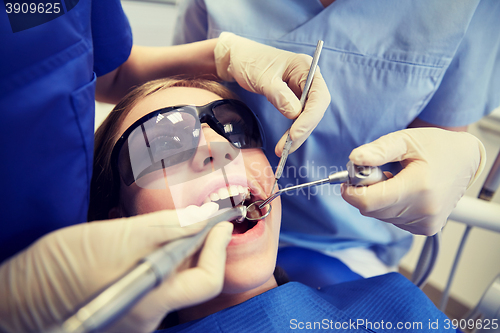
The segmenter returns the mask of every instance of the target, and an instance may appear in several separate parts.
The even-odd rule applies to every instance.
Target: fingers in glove
[[[414,144],[410,137],[407,136],[405,132],[400,131],[398,132],[390,133],[370,143],[366,144],[354,149],[350,154],[349,158],[354,164],[368,166],[379,166],[390,162],[401,161],[412,157],[407,154],[415,155],[415,152],[411,153],[412,149],[410,147],[414,149]]]
[[[221,222],[214,227],[209,234],[199,255],[197,266],[183,271],[170,278],[160,286],[160,291],[163,295],[163,299],[167,302],[170,310],[174,310],[206,301],[218,295],[222,289],[223,284],[226,258],[226,248],[231,239],[233,225],[228,222]]]
[[[369,186],[361,187],[349,186],[344,183],[341,187],[342,197],[350,204],[359,209],[362,214],[373,217],[370,213],[378,211],[388,207],[396,207],[392,217],[401,216],[402,212],[396,212],[398,205],[407,206],[407,202],[409,198],[415,198],[415,200],[420,200],[427,201],[427,195],[432,188],[429,178],[425,176],[425,168],[420,167],[417,162],[409,165],[392,178]]]
[[[435,234],[441,230],[446,221],[446,215],[444,217],[435,210],[435,206],[425,200],[427,199],[415,197],[414,200],[424,200],[424,202],[417,203],[417,207],[412,207],[407,204],[403,204],[399,205],[396,203],[391,204],[389,200],[396,200],[395,196],[388,197],[385,202],[375,199],[380,195],[379,188],[372,188],[376,185],[383,185],[380,183],[367,187],[363,192],[351,186],[342,186],[342,195],[345,200],[360,210],[360,213],[364,216],[375,218],[384,222],[393,224],[399,228],[415,234],[430,236]]]
[[[331,96],[324,80],[320,72],[318,67],[302,112],[294,122],[290,130],[291,137],[294,142],[291,151],[295,151],[305,140],[316,127],[323,117],[331,101]],[[296,146],[295,142],[299,143]]]
[[[331,101],[331,97],[325,82],[321,75],[318,67],[307,98],[304,109],[296,119],[290,129],[290,133],[293,143],[290,152],[293,152],[300,147],[320,122]],[[287,133],[285,133],[276,146],[275,150],[276,156],[281,156]]]
[[[173,210],[166,210],[143,215],[135,216],[128,219],[132,222],[132,228],[131,232],[134,237],[141,237],[144,243],[149,244],[161,244],[174,239],[194,234],[202,229],[206,223],[202,222],[218,210],[218,204],[212,202],[205,204],[200,207],[193,206],[175,211]],[[181,218],[184,222],[193,221],[194,223],[181,227],[180,222]]]
[[[413,234],[417,235],[432,236],[439,232],[443,228],[446,223],[446,217],[438,216],[430,216],[418,219],[408,222],[404,224],[393,224],[403,230],[409,231]]]
[[[151,332],[168,312],[181,308],[201,303],[213,297],[219,293],[223,284],[226,253],[226,248],[231,239],[233,225],[228,222],[222,222],[215,226],[208,235],[201,253],[194,253],[194,257],[198,257],[197,267],[185,269],[188,265],[182,266],[171,276],[158,287],[149,293],[137,303],[127,315],[113,325],[111,332]],[[186,258],[187,262],[193,258]]]
[[[300,99],[308,74],[312,60],[311,56],[304,54],[294,54],[282,51],[283,52],[290,55],[289,60],[283,63],[283,68],[279,70],[270,71],[262,76],[260,80],[260,89],[271,103],[288,119],[295,119],[302,113],[302,107],[300,103]],[[278,64],[275,64],[269,68],[277,67]],[[277,61],[283,61],[281,58]],[[320,77],[321,75],[314,77]]]
[[[341,184],[341,195],[346,202],[360,210],[361,215],[370,216],[370,213],[390,206],[396,202],[398,198],[395,196],[388,197],[381,193],[384,193],[387,180],[383,182],[363,187],[351,186],[345,183]]]
[[[433,187],[428,177],[422,177],[426,169],[414,164],[410,164],[398,174],[392,178],[382,182],[365,187],[355,187],[342,184],[341,190],[343,198],[350,204],[359,209],[362,215],[378,219],[388,223],[392,223],[404,230],[410,231],[415,234],[428,235],[433,235],[441,229],[446,221],[446,217],[443,208],[439,203],[434,194]]]
[[[262,88],[263,94],[267,97],[268,101],[274,105],[283,115],[289,119],[295,119],[299,115],[301,111],[301,107],[299,99],[292,91],[286,83],[281,80],[283,79],[276,77],[271,80],[271,82],[267,82]]]

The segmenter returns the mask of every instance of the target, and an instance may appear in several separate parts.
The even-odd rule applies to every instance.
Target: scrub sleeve
[[[430,0],[401,2],[397,0],[374,2],[370,0],[352,1],[336,1],[324,9],[319,1],[265,0],[235,0],[222,4],[216,0],[188,0],[181,4],[174,41],[178,44],[216,37],[225,30],[264,44],[299,53],[313,54],[318,38],[325,41],[319,65],[332,97],[332,101],[322,120],[300,149],[290,155],[279,185],[285,187],[324,178],[330,173],[344,169],[351,151],[388,133],[404,129],[417,117],[434,124],[445,126],[458,126],[476,121],[500,104],[500,75],[499,71],[500,43],[500,2],[495,0],[458,2],[452,0],[434,1]],[[341,198],[339,186],[325,185],[282,196],[283,214],[280,241],[285,244],[303,247],[327,253],[353,247],[363,247],[372,250],[384,264],[395,266],[411,245],[411,234],[392,225],[360,215],[357,209],[349,205]],[[228,84],[258,116],[263,124],[267,138],[266,155],[274,169],[280,160],[274,155],[274,145],[292,124],[263,97],[246,91],[234,83]],[[395,172],[394,166],[388,166],[388,170]]]
[[[118,67],[128,58],[132,45],[131,28],[118,0],[95,1],[81,0],[77,1],[64,1],[62,5],[64,14],[50,21],[22,31],[13,32],[5,9],[0,11],[0,39],[2,43],[0,54],[0,152],[1,156],[0,171],[2,178],[0,200],[1,224],[0,241],[0,262],[28,246],[38,238],[51,231],[74,224],[86,221],[93,156],[93,138],[96,76],[104,75]]]

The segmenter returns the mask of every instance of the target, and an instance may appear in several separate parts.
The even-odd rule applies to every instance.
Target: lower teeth
[[[233,223],[234,225],[233,234],[243,234],[250,230],[251,229],[256,226],[257,222],[247,220],[246,218],[243,222],[239,223]]]

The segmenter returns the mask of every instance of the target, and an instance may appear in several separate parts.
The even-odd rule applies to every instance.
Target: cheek
[[[168,189],[144,189],[133,184],[125,190],[121,191],[120,201],[122,210],[129,216],[139,215],[153,212],[166,209],[175,209],[171,194]]]
[[[250,149],[246,150],[242,150],[246,172],[249,179],[253,179],[259,183],[266,191],[267,194],[270,190],[274,181],[274,172],[263,152],[259,149]]]
[[[279,197],[275,199],[274,199],[272,203],[272,218],[273,234],[276,240],[276,242],[278,242],[281,224],[281,220],[282,212],[281,207],[282,209],[281,202],[281,198]]]

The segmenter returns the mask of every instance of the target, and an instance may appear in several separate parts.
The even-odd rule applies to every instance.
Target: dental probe
[[[152,253],[141,260],[138,265],[80,309],[59,327],[49,329],[48,333],[73,333],[92,332],[98,330],[111,323],[131,307],[151,290],[157,286],[173,272],[177,269],[180,264],[200,248],[209,232],[218,222],[242,219],[246,216],[246,206],[239,205],[235,207],[222,210],[218,212],[219,214],[206,220],[207,224],[200,232],[194,235],[172,241]]]
[[[328,183],[335,184],[346,182],[351,185],[358,186],[366,186],[374,184],[387,179],[387,178],[383,172],[379,167],[361,166],[355,165],[350,160],[347,164],[347,170],[333,173],[326,178],[319,180],[307,183],[296,185],[281,189],[266,199],[259,205],[259,209],[261,209],[283,193],[286,192],[307,187],[320,185]]]
[[[301,113],[304,109],[306,100],[313,80],[319,59],[323,45],[323,41],[319,40],[313,57],[311,65],[302,94],[300,99],[301,109]],[[287,137],[277,169],[275,175],[275,181],[272,188],[271,193],[273,193],[278,181],[281,177],[285,164],[289,154],[289,151],[293,142],[290,136],[290,130],[289,128]]]

